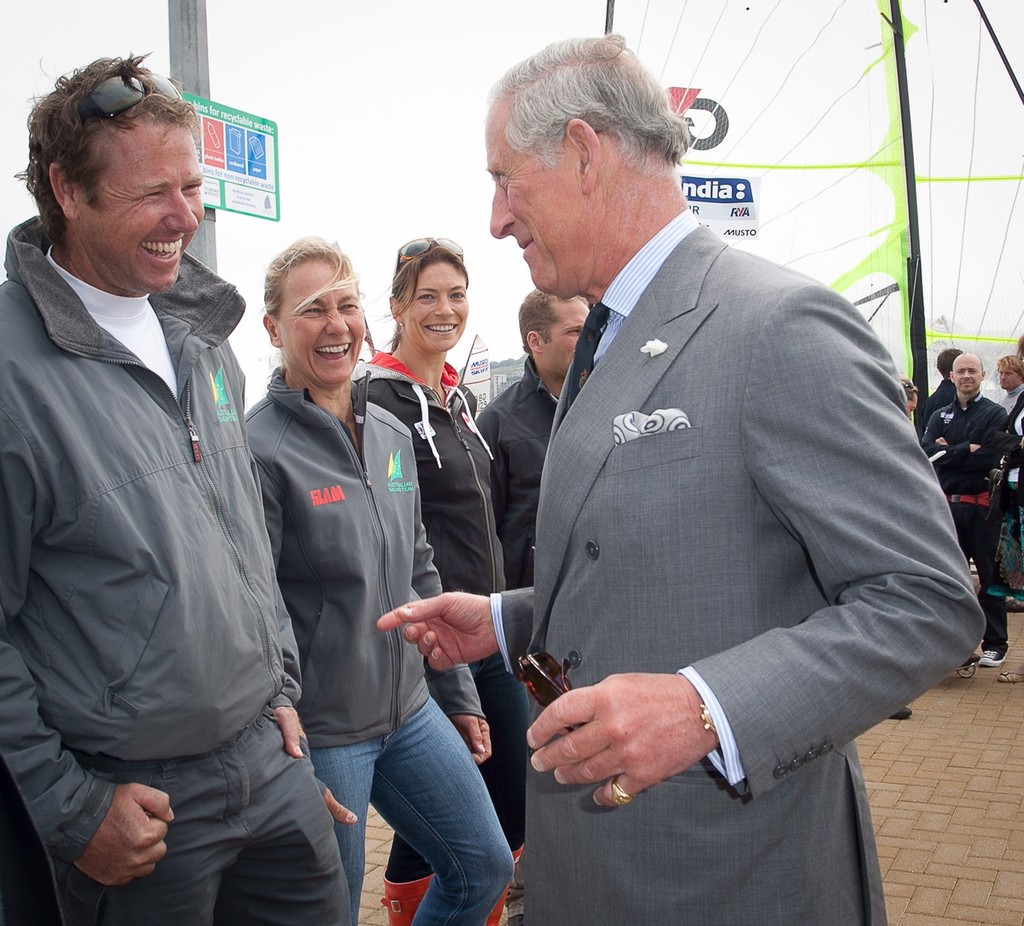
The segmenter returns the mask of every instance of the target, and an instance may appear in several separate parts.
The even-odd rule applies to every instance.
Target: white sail
[[[686,98],[695,141],[682,168],[691,182],[715,178],[746,181],[756,188],[755,216],[739,214],[719,226],[734,244],[791,266],[836,288],[859,306],[891,352],[898,370],[912,372],[908,319],[906,170],[896,82],[889,0],[722,0],[713,4],[682,0],[617,0],[614,25],[678,100]],[[1013,352],[1016,337],[1024,332],[1024,196],[1019,196],[1024,170],[1024,109],[972,0],[902,0],[919,212],[928,367],[937,351],[950,345],[980,353],[992,373],[996,356]],[[1024,68],[1024,5],[1018,0],[985,0],[984,7],[1009,59]],[[987,390],[1002,395],[990,376]]]
[[[477,406],[479,411],[486,406],[490,397],[490,371],[489,350],[483,339],[478,334],[474,339],[460,378],[461,384],[469,388],[477,399]]]

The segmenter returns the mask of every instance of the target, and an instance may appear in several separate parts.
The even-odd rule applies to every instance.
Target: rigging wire
[[[784,266],[793,267],[803,260],[835,252],[852,244],[867,241],[876,236],[885,234],[889,231],[887,226],[861,234],[852,236],[845,240],[836,242],[826,247],[806,252],[792,257],[784,261]]]
[[[646,29],[646,25],[648,14],[649,13],[651,0],[647,0],[645,6],[636,47],[636,53],[639,58],[640,50],[642,45]]]
[[[753,127],[770,109],[804,57],[809,54],[823,41],[823,37],[833,24],[844,2],[834,8],[828,20],[820,28],[812,41],[803,51],[783,79],[774,95],[751,122],[747,130],[733,142],[733,148],[742,141]],[[786,161],[793,152],[812,136],[835,108],[850,95],[855,93],[866,79],[870,68],[863,70],[855,81],[842,92],[835,99],[801,137],[797,138],[787,151],[774,160],[776,166]],[[796,201],[785,211],[763,222],[761,228],[767,228],[772,224],[822,197],[831,190],[859,172],[860,167],[851,167],[831,183],[820,189],[812,195]],[[794,263],[812,256],[837,250],[849,242],[844,242],[833,247],[792,258],[788,263]],[[854,242],[862,238],[853,238]]]
[[[928,140],[935,138],[936,101],[937,99],[934,62],[932,58],[928,12],[928,5],[924,4],[922,8],[923,25],[921,29],[921,37],[923,42],[922,51],[927,58],[930,88],[928,118]],[[930,183],[927,187],[928,219],[928,234],[930,242],[936,241],[935,228],[936,217],[934,188]],[[923,268],[924,273],[928,278],[928,291],[934,305],[934,295],[936,291],[935,272],[936,274],[935,260],[930,260]],[[926,158],[928,176],[934,176],[933,147],[929,142]]]
[[[1004,66],[1021,102],[1024,103],[1024,93],[1008,60],[989,20],[981,4],[981,0],[974,0],[975,5]]]
[[[1022,174],[1015,187],[1013,199],[1010,205],[1009,213],[994,270],[991,276],[991,283],[988,295],[985,301],[984,311],[978,325],[978,333],[980,334],[989,308],[992,302],[996,283],[1005,253],[1010,227],[1010,223],[1016,207],[1018,197],[1024,177],[1024,165],[1022,165]],[[1011,329],[1016,331],[1020,323],[1020,317],[1018,317],[1018,323]]]
[[[696,61],[692,69],[688,82],[692,84],[694,75],[699,72],[700,66],[713,42],[726,11],[728,4],[723,2],[719,15],[703,49],[700,56]],[[688,2],[684,2],[681,7],[674,31],[659,74],[659,82],[664,83],[664,75],[668,68],[669,61],[674,50],[683,19],[686,13]]]
[[[972,188],[970,181],[972,177],[977,137],[978,102],[981,62],[981,26],[979,22],[977,49],[975,64],[974,93],[972,103],[972,118],[967,175],[968,179],[961,212],[959,251],[950,322],[951,330],[955,330],[960,288],[964,273],[964,257],[966,237],[967,215],[969,210]],[[980,333],[980,329],[974,333]]]
[[[1018,315],[1015,323],[1012,327],[1013,332],[1014,331],[1020,330],[1021,323],[1024,321],[1024,310]],[[1024,276],[1018,270],[1018,282],[1021,288],[1024,288]]]
[[[871,299],[881,297],[881,300],[876,308],[866,319],[869,325],[885,305],[890,295],[900,290],[898,284],[893,284],[865,299],[859,300],[854,304],[860,306]]]
[[[753,52],[758,46],[759,40],[772,19],[781,7],[782,0],[778,0],[764,19],[753,38],[750,47],[739,64],[721,93],[721,99],[723,103],[730,98],[731,89]],[[743,134],[732,142],[729,154],[745,138],[748,131],[753,127],[753,122]],[[780,93],[791,75],[792,71],[785,76],[776,94]],[[758,114],[752,122],[759,120],[761,114]]]
[[[775,92],[762,108],[750,121],[743,133],[732,141],[729,153],[724,156],[723,160],[727,159],[736,148],[768,113],[805,58],[821,43],[822,37],[835,20],[843,3],[839,3],[833,10],[827,21],[820,28],[810,43],[793,61],[788,70],[777,85]],[[827,110],[818,121],[781,156],[776,161],[776,165],[784,160],[812,134],[827,114]],[[780,7],[783,0],[779,0],[766,18],[754,39],[750,49],[740,63],[740,69],[745,64],[768,22]],[[841,99],[854,90],[864,78],[863,73],[852,87],[848,88],[838,99]],[[722,103],[739,73],[737,70],[722,95]],[[831,105],[836,105],[838,100]]]

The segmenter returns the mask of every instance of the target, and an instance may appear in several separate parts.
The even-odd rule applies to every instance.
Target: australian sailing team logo
[[[390,454],[388,460],[387,487],[388,491],[393,493],[414,491],[414,484],[410,481],[404,479],[402,470],[401,457],[401,449]]]
[[[216,373],[209,373],[212,395],[217,408],[217,415],[219,423],[238,422],[238,416],[224,383],[224,373],[222,365]]]

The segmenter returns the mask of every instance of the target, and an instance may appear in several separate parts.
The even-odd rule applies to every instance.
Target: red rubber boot
[[[411,926],[416,912],[433,878],[432,874],[424,878],[409,882],[394,883],[384,879],[385,896],[381,899],[381,903],[387,908],[390,926]]]

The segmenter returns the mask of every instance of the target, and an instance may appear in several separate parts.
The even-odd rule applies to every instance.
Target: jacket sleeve
[[[284,688],[270,703],[272,708],[297,705],[301,692],[301,674],[298,656],[298,648],[290,618],[281,591],[275,580],[278,615],[278,631],[285,673]],[[254,463],[263,503],[264,517],[270,541],[273,561],[276,569],[280,557],[282,541],[284,513],[284,503],[283,494],[268,467],[258,458],[254,456]]]
[[[533,631],[534,603],[533,587],[501,592],[502,612],[502,622],[507,651],[514,667],[518,658],[528,652]]]
[[[948,447],[935,443],[939,438],[944,436],[945,423],[937,410],[931,413],[920,441],[921,446],[927,456],[931,457],[941,450],[948,451]]]
[[[993,435],[1006,423],[1006,413],[999,405],[993,405],[975,420],[971,422],[967,439],[954,448],[950,448],[953,452],[936,462],[936,466],[954,463],[961,472],[971,472],[986,474],[998,464],[999,457],[994,448],[992,441]],[[971,444],[980,445],[976,451],[971,450]]]
[[[718,698],[733,730],[753,797],[785,781],[791,757],[803,757],[810,749],[839,748],[937,682],[968,655],[982,636],[983,620],[945,500],[907,422],[890,358],[855,310],[821,287],[791,291],[766,308],[747,336],[752,346],[751,383],[768,384],[780,370],[805,369],[827,357],[827,367],[844,369],[844,377],[805,376],[786,383],[784,392],[773,387],[748,390],[738,411],[744,477],[756,491],[760,517],[798,541],[821,594],[820,606],[788,626],[777,626],[692,664]],[[857,429],[836,431],[835,421],[857,422]],[[785,582],[779,577],[772,593],[785,596]]]
[[[427,664],[428,660],[424,659],[425,675],[430,694],[447,716],[469,714],[481,717],[485,716],[471,671],[467,665],[459,664],[445,671],[434,670]]]
[[[41,484],[30,448],[19,431],[6,418],[0,426],[0,436],[5,452],[0,463],[0,531],[5,541],[4,557],[0,557],[0,747],[48,850],[61,859],[72,864],[86,848],[109,809],[114,793],[114,785],[85,771],[62,745],[60,734],[42,720],[34,680],[16,644],[18,622],[27,591],[33,535],[39,522],[46,517],[47,502],[38,498],[36,486]]]
[[[993,444],[994,438],[1006,424],[1007,415],[1004,409],[997,404],[986,410],[986,415],[972,432],[970,443],[980,444],[979,449],[969,454],[968,463],[970,469],[986,474],[993,468],[999,465],[1000,455]]]

